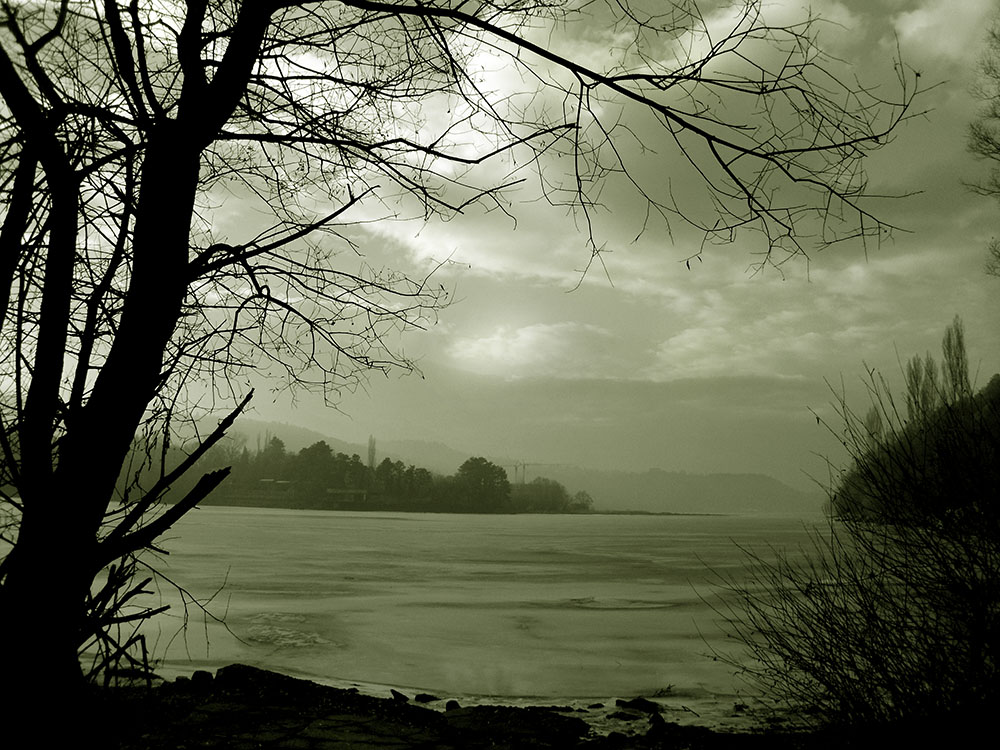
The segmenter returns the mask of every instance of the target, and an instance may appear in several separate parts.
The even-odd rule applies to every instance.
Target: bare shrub
[[[731,659],[774,707],[793,710],[807,722],[854,727],[889,725],[921,726],[945,716],[978,717],[1000,697],[996,659],[1000,620],[1000,454],[1000,375],[976,394],[968,384],[961,324],[957,319],[946,334],[942,375],[908,376],[905,414],[883,378],[872,372],[867,378],[872,408],[864,417],[851,410],[842,396],[837,402],[842,440],[851,458],[849,467],[830,482],[828,528],[814,532],[808,550],[750,551],[747,576],[725,583],[732,600],[724,615],[733,635],[748,647],[749,657]],[[938,373],[930,357],[912,360],[907,372]],[[932,383],[932,398],[922,388]]]

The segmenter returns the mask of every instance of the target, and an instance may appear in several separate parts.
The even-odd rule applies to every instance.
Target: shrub
[[[871,372],[867,379],[872,407],[863,418],[851,410],[842,396],[836,403],[850,466],[829,484],[829,528],[814,532],[809,550],[750,553],[747,577],[725,582],[733,599],[724,615],[734,635],[748,647],[750,659],[737,659],[741,669],[776,707],[796,710],[801,717],[825,724],[857,727],[889,724],[918,726],[947,715],[969,719],[992,707],[1000,696],[996,659],[1000,612],[1000,375],[976,394],[969,385],[961,325],[957,318],[946,334],[940,371],[929,356],[907,364],[905,414],[883,378]]]

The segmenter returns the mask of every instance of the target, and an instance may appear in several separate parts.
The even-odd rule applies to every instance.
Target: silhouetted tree
[[[563,512],[568,509],[570,501],[569,495],[565,487],[559,482],[543,477],[537,477],[530,482],[516,485],[512,488],[511,499],[511,506],[512,510],[539,512]]]
[[[1000,460],[1000,374],[977,394],[969,386],[961,323],[956,319],[944,337],[941,369],[931,358],[915,359],[907,380],[907,410],[905,415],[884,380],[872,372],[867,382],[880,428],[874,432],[869,420],[858,417],[842,399],[839,404],[842,427],[838,432],[852,459],[830,488],[831,528],[815,534],[811,550],[787,551],[774,559],[758,553],[752,555],[749,578],[731,583],[736,603],[729,617],[737,636],[750,647],[751,659],[737,660],[779,706],[797,708],[803,717],[869,731],[876,726],[898,724],[897,729],[942,733],[946,737],[967,726],[984,727],[1000,695]],[[943,384],[929,396],[924,391],[927,382]]]
[[[585,491],[577,491],[572,497],[569,508],[572,512],[589,512],[593,510],[594,506],[594,501],[591,495]]]
[[[511,490],[506,471],[501,467],[482,457],[472,457],[464,462],[459,468],[454,478],[455,491],[469,509],[478,510],[484,509],[491,510],[506,509]]]
[[[882,237],[892,229],[872,214],[862,168],[865,155],[886,142],[907,113],[914,91],[902,68],[893,100],[845,75],[815,47],[815,23],[770,26],[756,1],[740,5],[721,33],[689,0],[632,8],[619,0],[597,3],[431,0],[241,0],[29,2],[0,2],[0,194],[5,210],[0,228],[0,350],[2,478],[14,546],[0,564],[0,642],[7,644],[4,684],[18,686],[3,702],[13,716],[33,714],[17,706],[58,703],[52,690],[81,682],[77,650],[95,637],[94,601],[117,602],[132,589],[129,576],[112,576],[96,595],[90,590],[100,570],[132,571],[141,552],[224,479],[226,470],[205,474],[181,500],[165,509],[158,500],[222,435],[247,403],[240,373],[250,367],[332,394],[370,371],[410,366],[384,342],[386,333],[423,326],[447,299],[441,285],[353,261],[357,234],[348,232],[349,223],[414,212],[447,217],[476,208],[511,210],[506,191],[522,182],[524,165],[535,164],[548,201],[577,210],[593,258],[600,251],[590,229],[603,181],[622,178],[651,217],[682,218],[716,241],[757,231],[761,263],[776,263],[805,250],[803,236],[824,245],[855,236]],[[177,465],[165,460],[179,425],[196,425],[199,403],[214,406],[209,394],[237,407]],[[658,128],[670,173],[690,162],[683,195],[672,195],[648,168],[652,155],[635,138],[647,126]],[[118,492],[125,459],[137,444],[161,465],[153,485]],[[575,23],[603,34],[613,29],[616,46],[592,65],[562,34]],[[270,224],[233,237],[218,236],[215,223],[234,201]],[[517,92],[498,90],[482,73],[482,55],[503,57],[507,73],[525,79]],[[366,467],[353,456],[344,481],[361,487]],[[479,169],[490,161],[505,175]],[[691,202],[700,189],[709,202]]]
[[[434,477],[430,471],[422,467],[409,466],[407,470],[407,478],[410,497],[415,499],[424,500],[430,497],[434,483]]]
[[[406,468],[402,462],[398,461],[393,462],[390,458],[386,457],[378,466],[375,471],[375,476],[378,489],[388,494],[398,496],[403,492],[403,487]]]
[[[334,468],[334,455],[329,445],[323,441],[319,441],[301,450],[289,463],[291,467],[290,475],[300,486],[299,492],[305,492],[320,497],[328,487],[332,487],[335,475]]]
[[[271,436],[257,455],[254,465],[259,478],[275,479],[285,475],[288,456],[284,442],[276,436]]]

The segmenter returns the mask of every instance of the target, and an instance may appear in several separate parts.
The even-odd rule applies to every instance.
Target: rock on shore
[[[725,734],[698,727],[683,727],[665,721],[657,712],[643,715],[634,735],[594,735],[585,720],[552,709],[495,706],[453,707],[443,713],[412,704],[401,693],[387,699],[317,684],[243,665],[234,665],[220,669],[214,678],[207,673],[155,687],[103,689],[96,698],[98,710],[112,728],[105,747],[134,750],[184,750],[190,748],[339,750],[386,747],[395,750],[512,750],[524,748],[587,748],[591,750],[673,748],[778,748],[817,747],[815,736],[776,733],[756,734]]]

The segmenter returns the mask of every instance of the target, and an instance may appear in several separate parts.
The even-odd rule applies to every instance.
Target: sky
[[[827,461],[841,462],[836,439],[817,417],[836,428],[832,402],[841,390],[864,409],[863,375],[867,366],[898,379],[901,363],[916,353],[939,353],[943,331],[957,314],[964,322],[972,372],[981,386],[1000,368],[1000,279],[985,275],[986,244],[1000,232],[1000,205],[967,189],[989,169],[966,151],[966,132],[979,106],[971,91],[995,3],[990,0],[813,2],[812,12],[826,21],[819,42],[863,82],[883,85],[892,80],[896,48],[927,90],[913,106],[926,114],[909,120],[866,166],[873,190],[916,195],[883,203],[881,216],[902,229],[880,246],[838,245],[754,274],[751,240],[706,248],[699,261],[686,264],[701,240],[680,226],[652,226],[636,241],[636,200],[613,184],[602,197],[608,209],[598,215],[598,238],[606,245],[602,264],[582,273],[590,257],[585,238],[567,210],[540,202],[528,187],[512,196],[511,214],[471,210],[455,219],[382,221],[357,230],[368,261],[417,274],[444,260],[433,279],[452,291],[454,300],[426,330],[407,332],[398,344],[419,372],[371,377],[363,387],[341,394],[334,408],[303,392],[292,402],[286,393],[259,387],[253,417],[291,423],[348,441],[416,439],[443,443],[470,455],[611,469],[765,473],[800,488],[825,481]],[[804,17],[804,2],[770,2],[767,12],[779,22]],[[649,132],[647,147],[668,154],[670,145]],[[672,178],[651,170],[643,175],[655,189]],[[584,34],[578,52],[593,56],[597,47]]]

